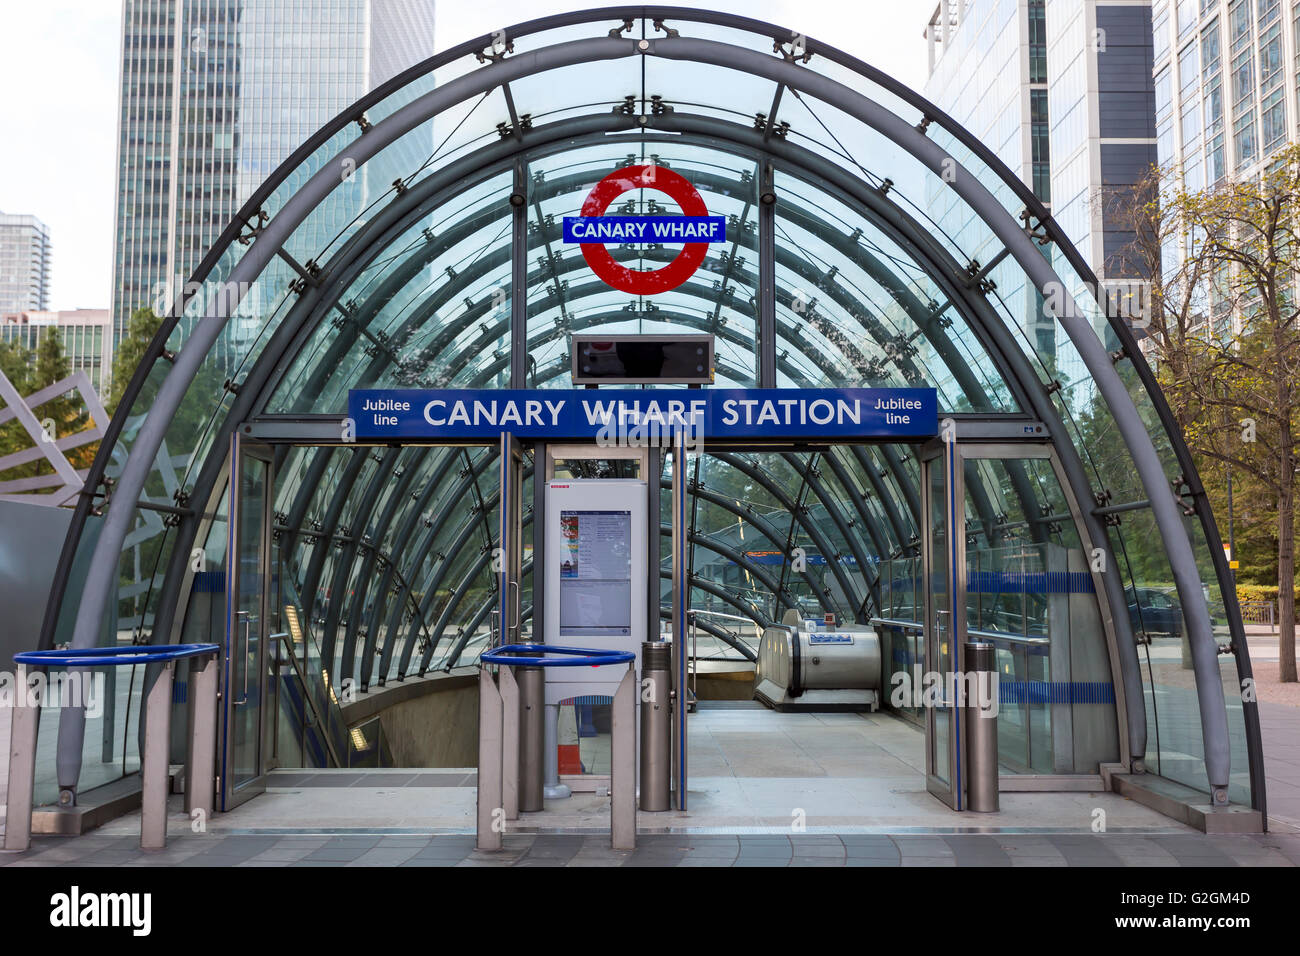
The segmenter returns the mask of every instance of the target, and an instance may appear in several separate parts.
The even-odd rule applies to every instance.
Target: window
[[[1236,145],[1236,163],[1239,168],[1245,166],[1254,161],[1258,154],[1258,146],[1255,128],[1254,110],[1250,110],[1234,122],[1234,138]]]
[[[1193,100],[1183,105],[1181,120],[1182,145],[1184,151],[1194,148],[1199,145],[1201,128],[1200,115],[1200,102]]]
[[[1040,163],[1034,162],[1032,166],[1032,188],[1036,197],[1045,204],[1050,204],[1051,200],[1050,175],[1050,165],[1046,163]]]
[[[1221,50],[1218,19],[1216,19],[1202,31],[1202,58],[1206,74],[1218,68]]]
[[[1162,164],[1170,162],[1174,159],[1173,127],[1171,121],[1167,119],[1157,126],[1157,150],[1158,162]]]
[[[1295,5],[1293,16],[1293,40],[1294,46],[1297,51],[1296,57],[1297,61],[1297,66],[1300,67],[1300,3]],[[1300,89],[1300,68],[1297,71],[1297,85],[1299,91]]]
[[[1261,110],[1262,134],[1265,152],[1270,153],[1284,142],[1286,135],[1286,117],[1285,102],[1282,89],[1279,88],[1265,96]]]
[[[1212,133],[1223,130],[1224,112],[1221,77],[1216,74],[1207,80],[1205,88],[1205,128]]]
[[[1249,3],[1245,0],[1234,0],[1229,12],[1230,42],[1234,51],[1240,48],[1249,39],[1251,24],[1251,15]]]
[[[1252,81],[1253,76],[1251,52],[1249,48],[1234,56],[1232,67],[1232,89],[1234,106],[1239,106],[1252,96],[1254,90]]]
[[[1050,202],[1050,138],[1048,116],[1048,94],[1046,90],[1030,90],[1031,134],[1031,155],[1033,178],[1033,188],[1036,196],[1045,203]]]
[[[1047,83],[1047,59],[1046,54],[1047,42],[1045,16],[1045,3],[1041,0],[1031,0],[1028,11],[1029,17],[1028,29],[1029,33],[1030,83]]]
[[[1167,11],[1163,11],[1155,15],[1153,22],[1153,47],[1154,63],[1158,64],[1169,54],[1170,42]]]
[[[1275,23],[1261,35],[1259,65],[1261,92],[1267,92],[1279,85],[1282,79],[1282,47],[1280,23]]]
[[[1154,80],[1154,93],[1157,119],[1162,118],[1168,114],[1172,105],[1171,82],[1171,73],[1170,69],[1164,69]]]
[[[1179,66],[1180,90],[1185,95],[1189,87],[1196,83],[1200,78],[1200,71],[1198,53],[1198,48],[1194,42],[1183,49],[1179,54]]]

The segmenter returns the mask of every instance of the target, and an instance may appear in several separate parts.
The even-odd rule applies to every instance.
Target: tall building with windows
[[[11,312],[28,309],[45,309],[48,305],[51,259],[51,247],[48,229],[39,219],[30,215],[6,214],[0,211],[0,312]]]
[[[1179,169],[1188,188],[1195,190],[1254,172],[1288,142],[1295,140],[1300,108],[1297,98],[1300,60],[1300,3],[1289,0],[1157,0],[1153,5],[1154,74],[1160,163]]]
[[[134,310],[148,305],[165,310],[239,207],[284,159],[322,125],[365,93],[433,52],[433,0],[124,0],[118,158],[119,177],[115,224],[112,310],[115,334],[120,339]],[[330,237],[347,227],[388,184],[367,171],[355,188],[341,190],[315,222]]]
[[[1151,23],[1151,4],[1137,0],[942,0],[925,27],[931,73],[923,91],[936,104],[973,131],[1034,191],[1102,282],[1129,279],[1117,255],[1132,238],[1102,200],[1106,192],[1136,183],[1156,159],[1154,94],[1149,73],[1153,48],[1146,35]],[[998,290],[1008,307],[1022,315],[1024,332],[1046,354],[1061,331],[1045,312],[1041,298],[1021,285]],[[961,228],[947,219],[958,204],[935,188],[933,215],[947,230]]]
[[[93,387],[103,400],[109,392],[113,356],[112,327],[109,311],[105,309],[76,309],[59,311],[45,311],[37,310],[0,313],[0,341],[15,345],[35,354],[45,336],[56,330],[61,337],[71,372],[86,371]]]

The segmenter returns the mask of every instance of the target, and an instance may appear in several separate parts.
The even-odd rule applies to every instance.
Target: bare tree
[[[1276,503],[1280,636],[1280,680],[1295,683],[1295,491],[1300,390],[1300,216],[1300,146],[1291,145],[1262,174],[1201,191],[1185,191],[1175,171],[1152,170],[1126,207],[1134,239],[1124,254],[1152,280],[1147,326],[1148,348],[1174,413],[1196,455],[1246,473]]]

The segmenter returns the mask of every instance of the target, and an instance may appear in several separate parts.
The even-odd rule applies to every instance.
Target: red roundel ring
[[[665,292],[678,287],[690,277],[704,261],[708,248],[708,242],[686,242],[675,259],[664,267],[651,271],[632,270],[617,263],[604,245],[599,243],[581,243],[580,247],[584,258],[597,276],[614,288],[636,295],[649,295]],[[696,188],[681,175],[662,166],[635,165],[618,169],[598,182],[587,197],[580,211],[581,217],[600,217],[618,196],[632,189],[649,188],[661,191],[677,202],[684,216],[708,216],[708,209]]]

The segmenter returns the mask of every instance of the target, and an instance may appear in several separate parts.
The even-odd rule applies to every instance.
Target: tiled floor
[[[1300,866],[1300,835],[1209,837],[1199,834],[965,834],[943,835],[834,834],[653,834],[640,836],[635,851],[613,851],[605,835],[561,834],[507,834],[502,851],[476,852],[473,835],[235,835],[182,833],[173,836],[166,850],[148,854],[139,850],[136,837],[93,834],[77,839],[37,838],[28,854],[0,856],[0,867],[45,866],[274,866],[431,866],[819,866],[1076,866],[1179,867]]]
[[[1269,835],[1204,836],[1116,794],[1003,792],[998,814],[957,815],[924,790],[920,731],[888,716],[783,714],[740,707],[703,708],[692,718],[690,812],[638,813],[638,849],[630,853],[610,850],[608,799],[587,793],[549,804],[544,814],[526,814],[506,832],[504,851],[483,854],[474,850],[475,775],[472,770],[282,771],[269,776],[267,792],[210,822],[206,833],[194,833],[175,799],[167,850],[147,855],[138,849],[139,814],[125,816],[78,840],[39,837],[26,855],[0,855],[0,865],[421,866],[425,865],[942,866],[1284,866],[1300,864],[1300,831],[1279,818]],[[1263,709],[1273,811],[1300,821],[1300,753],[1300,711]],[[1105,811],[1106,832],[1091,831],[1099,808]]]
[[[1108,830],[1183,831],[1183,826],[1135,802],[1107,792],[1006,792],[999,813],[975,816],[955,813],[925,790],[921,730],[885,714],[783,714],[756,707],[704,707],[691,718],[689,812],[639,813],[638,826],[642,833],[718,830],[788,834],[797,826],[814,835],[838,832],[951,832],[973,828],[1088,833],[1100,817]],[[267,778],[267,792],[208,823],[214,832],[267,833],[363,831],[390,834],[473,833],[477,798],[472,771],[367,771],[278,771]],[[548,801],[545,813],[525,814],[509,827],[515,832],[607,833],[609,824],[609,799],[592,793],[578,793],[566,801]],[[138,818],[129,815],[106,826],[110,834],[138,832]],[[177,829],[187,829],[184,816],[172,818]]]
[[[1279,829],[1287,828],[1300,833],[1300,708],[1261,702],[1259,706],[1264,758],[1268,811],[1272,827]]]

